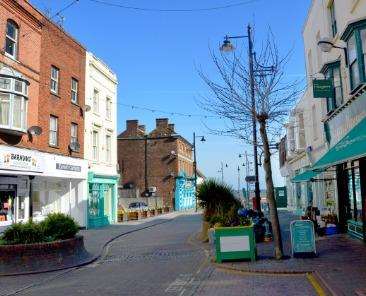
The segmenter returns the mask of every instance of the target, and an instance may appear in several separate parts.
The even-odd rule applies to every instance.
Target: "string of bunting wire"
[[[104,0],[90,0],[88,1],[107,6],[117,7],[119,8],[133,10],[137,11],[158,12],[201,12],[219,10],[231,8],[246,5],[260,1],[261,0],[250,0],[233,3],[220,6],[209,7],[201,8],[176,9],[166,9],[150,8],[133,6],[125,5],[120,3],[112,2]]]
[[[123,106],[128,107],[134,110],[141,110],[148,111],[152,113],[158,113],[165,114],[173,116],[178,116],[192,118],[192,117],[209,119],[210,118],[217,118],[221,119],[223,117],[219,116],[212,115],[198,114],[193,114],[177,112],[167,111],[158,109],[154,109],[146,107],[139,106],[126,104],[122,103],[116,103],[119,105]]]

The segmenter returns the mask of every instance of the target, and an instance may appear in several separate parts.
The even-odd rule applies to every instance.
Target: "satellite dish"
[[[69,149],[74,152],[78,152],[80,149],[80,144],[77,142],[72,142],[71,144],[70,142]]]
[[[85,112],[87,112],[91,110],[91,106],[89,105],[85,105],[84,110],[85,108]]]
[[[34,135],[39,136],[37,135],[41,135],[42,131],[42,128],[39,126],[32,126],[28,129],[28,133],[32,135],[32,136]]]

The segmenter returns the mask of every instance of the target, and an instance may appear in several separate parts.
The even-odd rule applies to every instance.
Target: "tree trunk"
[[[264,156],[263,167],[264,167],[265,175],[267,199],[269,204],[270,212],[270,217],[272,225],[274,239],[275,245],[275,255],[276,259],[281,259],[283,256],[283,249],[281,233],[276,204],[274,193],[274,187],[272,174],[271,161],[271,155],[269,145],[268,137],[266,127],[266,120],[259,120],[260,128],[260,134],[262,139]]]

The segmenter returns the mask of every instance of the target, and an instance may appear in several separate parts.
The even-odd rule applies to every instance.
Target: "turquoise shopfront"
[[[183,172],[182,172],[176,177],[175,194],[175,210],[178,211],[183,211],[185,210],[194,209],[196,205],[195,194],[194,178],[187,177],[187,175]]]
[[[117,221],[117,192],[118,176],[99,175],[89,171],[88,176],[88,228],[96,228],[108,225]]]

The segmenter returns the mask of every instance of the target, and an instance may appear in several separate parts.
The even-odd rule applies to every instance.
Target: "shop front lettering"
[[[81,166],[77,166],[68,164],[56,163],[56,169],[59,170],[69,171],[76,172],[81,172]]]

